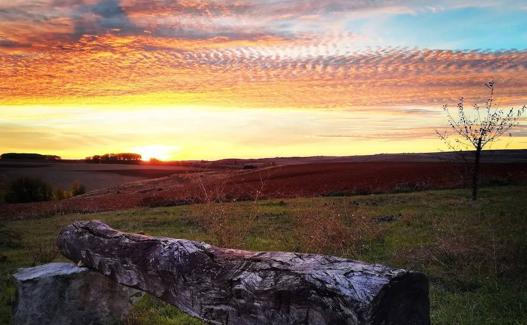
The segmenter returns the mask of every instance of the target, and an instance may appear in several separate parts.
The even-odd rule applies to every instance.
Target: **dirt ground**
[[[70,164],[59,164],[45,170],[47,178],[55,178],[72,179],[73,175],[99,183],[86,194],[66,200],[19,204],[0,204],[0,218],[22,218],[28,216],[45,216],[57,214],[76,212],[86,213],[144,207],[168,206],[215,200],[220,201],[253,200],[259,198],[280,198],[324,196],[397,192],[408,192],[429,189],[452,188],[464,186],[469,178],[463,165],[442,161],[389,161],[345,162],[319,161],[311,159],[306,163],[265,165],[248,168],[243,168],[244,164],[228,165],[217,164],[205,166],[149,166]],[[526,182],[527,178],[527,163],[483,163],[482,168],[482,181],[484,185],[496,185]],[[45,167],[23,167],[18,170],[35,172]]]

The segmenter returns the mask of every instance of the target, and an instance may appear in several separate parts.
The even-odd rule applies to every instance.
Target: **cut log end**
[[[378,265],[373,265],[337,257],[285,252],[256,252],[226,249],[188,240],[154,237],[120,232],[99,221],[75,222],[64,228],[58,238],[58,246],[63,255],[103,274],[122,284],[143,290],[177,306],[184,311],[211,323],[220,324],[247,324],[262,323],[285,324],[378,324],[389,325],[406,324],[430,324],[429,315],[428,282],[424,274]]]
[[[409,272],[391,280],[391,282],[381,290],[373,303],[372,314],[372,319],[374,324],[429,324],[429,295],[428,280],[424,274],[416,272]]]

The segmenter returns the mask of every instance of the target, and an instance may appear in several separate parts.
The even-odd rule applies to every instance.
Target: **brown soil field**
[[[151,165],[147,164],[143,165],[117,164],[92,164],[81,162],[62,161],[60,162],[41,162],[23,161],[19,162],[11,161],[0,161],[0,189],[5,186],[12,180],[21,176],[28,176],[41,178],[56,188],[67,189],[71,187],[72,183],[77,182],[84,185],[88,191],[119,185],[135,181],[166,176],[176,173],[182,173],[202,171],[207,169],[190,165],[188,166],[166,165]]]
[[[215,170],[193,169],[170,170],[170,176],[125,183],[88,192],[87,194],[65,200],[22,204],[0,204],[0,218],[18,218],[76,212],[85,213],[143,207],[167,206],[212,200],[224,201],[245,200],[253,200],[257,198],[282,198],[329,195],[331,196],[410,191],[460,187],[466,185],[467,176],[462,165],[445,162],[420,161],[416,162],[392,161],[348,162],[313,162],[302,164],[290,164],[246,170],[220,168]],[[482,185],[495,185],[527,182],[527,163],[482,163]],[[151,175],[162,174],[166,171],[145,169],[136,172],[131,168],[111,173]],[[101,173],[107,173],[106,169],[97,171]]]

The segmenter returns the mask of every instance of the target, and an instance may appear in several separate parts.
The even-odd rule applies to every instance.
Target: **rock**
[[[76,262],[81,262],[117,282],[146,291],[192,315],[214,324],[339,324],[430,325],[429,313],[428,280],[423,274],[374,264],[369,264],[337,257],[286,252],[254,252],[221,248],[190,240],[155,237],[120,232],[99,221],[77,222],[64,228],[58,237],[58,246],[63,255]]]
[[[98,273],[71,263],[50,263],[34,267],[20,269],[14,276],[17,288],[17,302],[14,308],[13,323],[17,325],[44,325],[51,324],[55,325],[114,324],[127,314],[135,302],[144,294],[137,290],[129,288],[112,281]]]

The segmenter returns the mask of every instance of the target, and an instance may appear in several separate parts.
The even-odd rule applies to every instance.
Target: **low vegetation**
[[[63,190],[62,188],[58,187],[54,189],[53,194],[53,199],[56,200],[62,200],[70,198],[76,196],[81,195],[86,193],[86,189],[84,185],[83,185],[78,182],[74,182],[71,186],[70,190]]]
[[[3,197],[6,203],[23,203],[56,200],[62,200],[86,193],[86,188],[81,184],[77,182],[73,183],[70,190],[65,190],[59,187],[55,188],[40,178],[23,176],[10,182]]]
[[[19,177],[11,182],[8,187],[6,194],[5,192],[4,200],[8,203],[23,203],[30,202],[47,201],[53,199],[53,190],[51,186],[47,183],[39,178],[27,177]]]
[[[2,231],[9,234],[9,240],[0,242],[3,259],[0,269],[0,323],[9,323],[11,306],[14,302],[14,286],[9,276],[19,267],[62,259],[51,245],[61,227],[76,220],[99,219],[118,229],[152,235],[199,240],[230,247],[257,250],[276,250],[309,252],[335,255],[421,271],[427,274],[431,283],[431,312],[433,324],[527,324],[527,221],[527,186],[501,186],[482,188],[480,200],[473,202],[467,190],[451,190],[355,196],[343,196],[278,200],[257,200],[241,202],[196,204],[170,207],[144,208],[125,211],[93,214],[72,214],[40,219],[8,221]],[[151,297],[145,297],[123,324],[199,324],[200,322]]]

